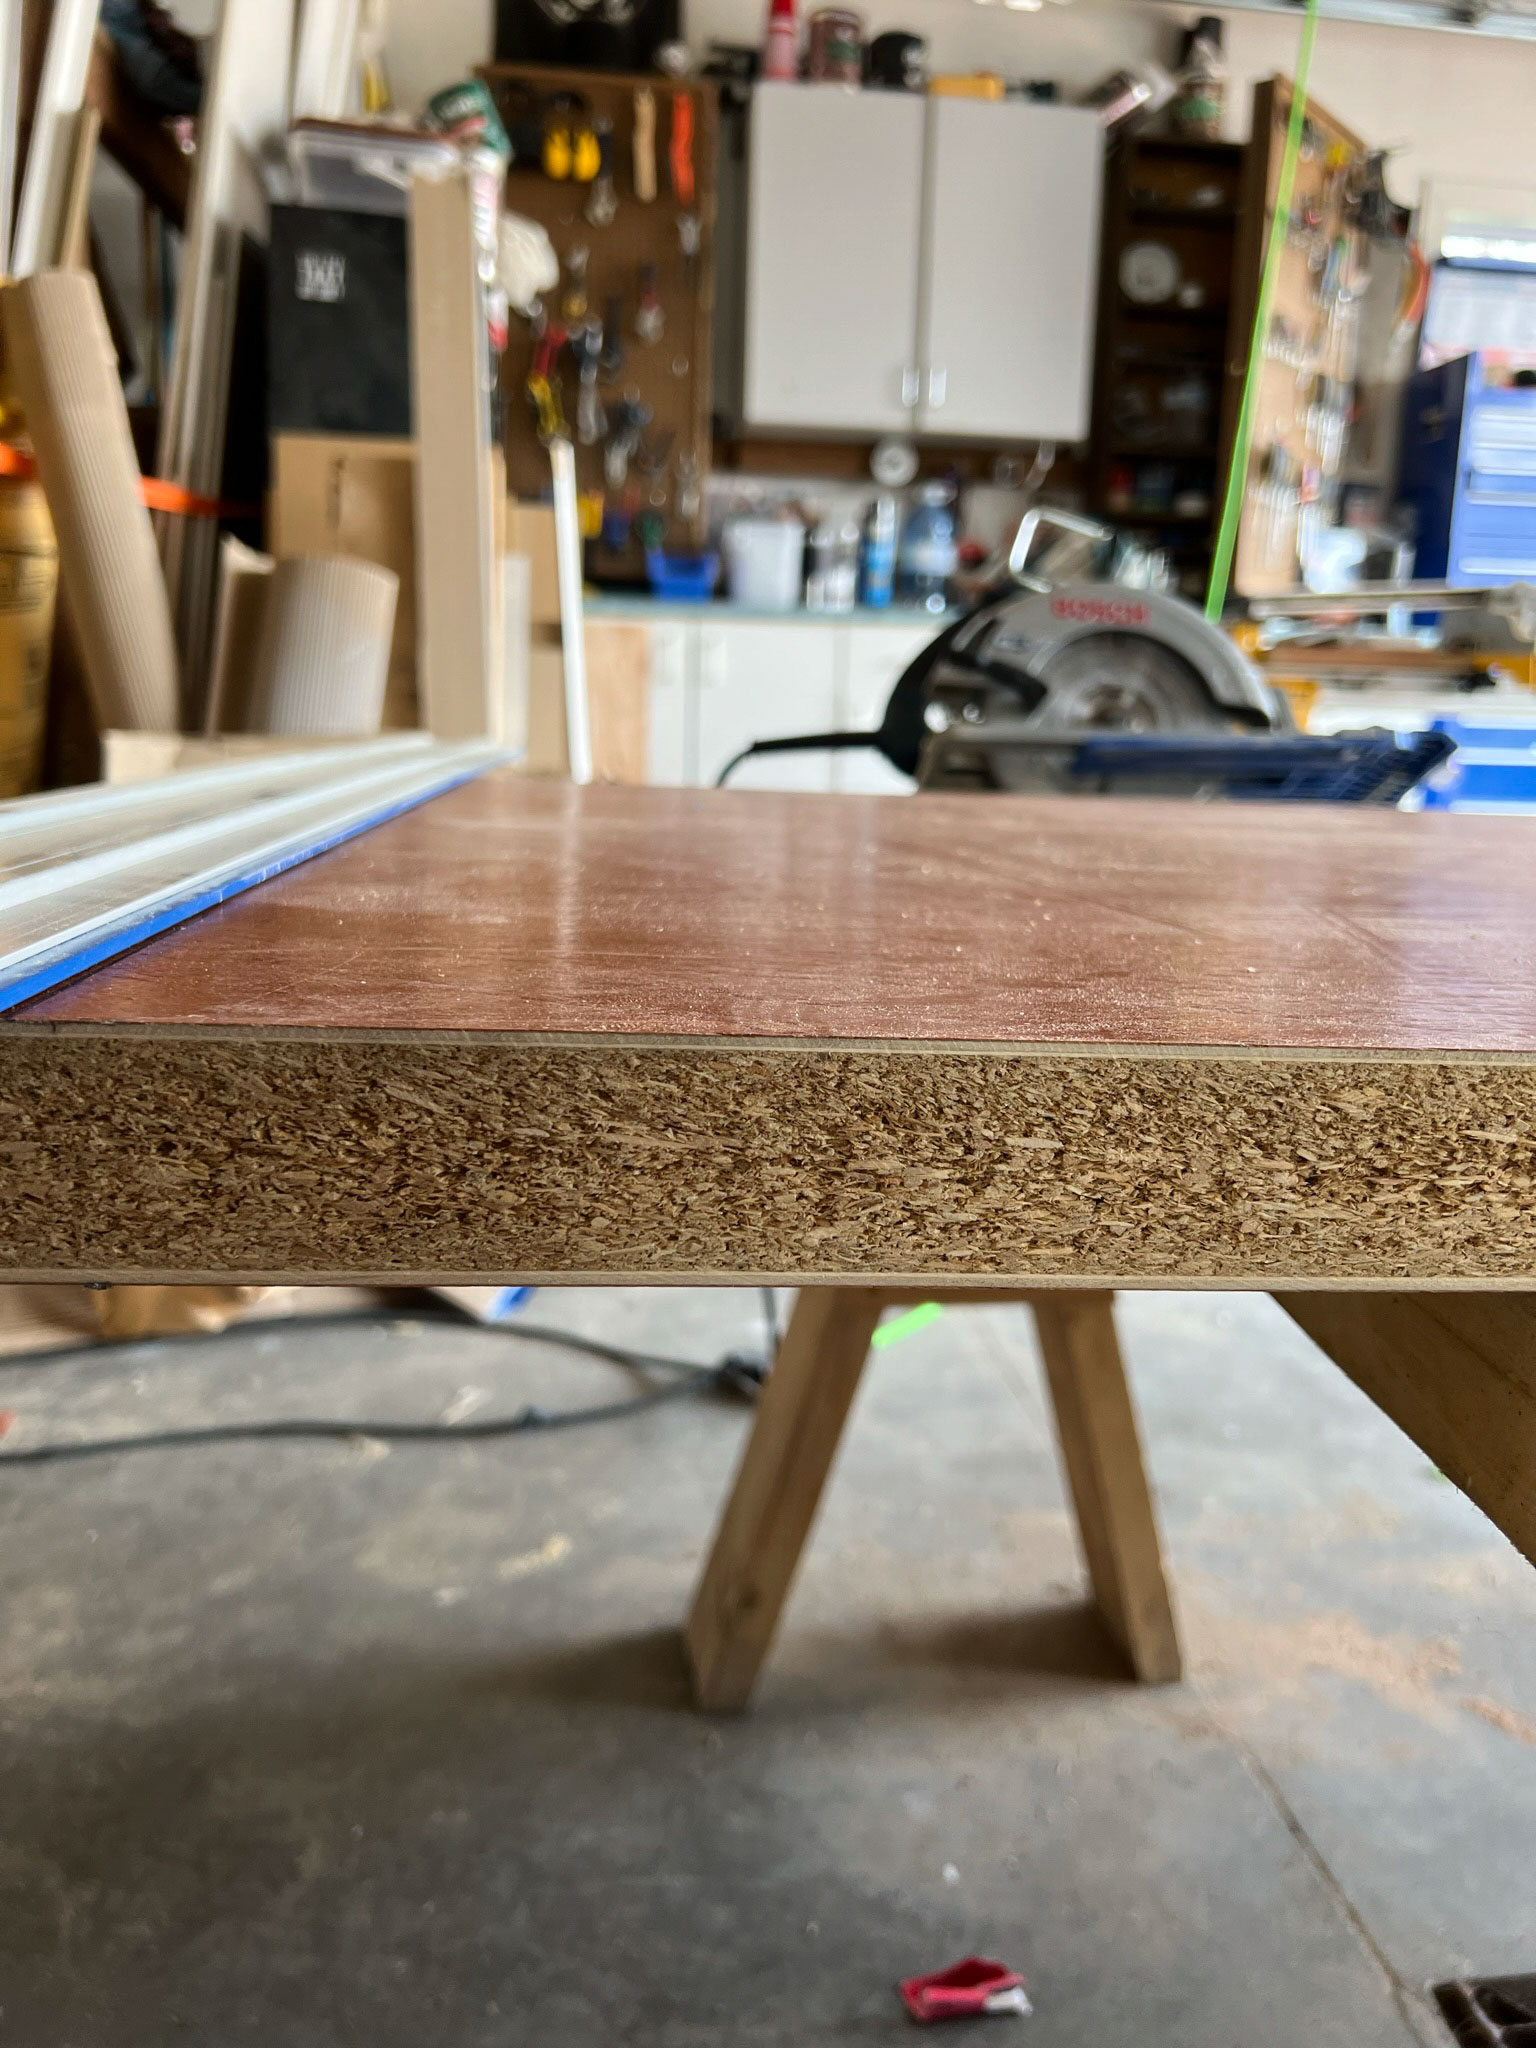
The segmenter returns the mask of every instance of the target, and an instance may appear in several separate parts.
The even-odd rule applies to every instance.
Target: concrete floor
[[[1040,2048],[1395,2048],[1442,2038],[1422,1988],[1444,1973],[1536,1969],[1536,1575],[1264,1298],[1139,1296],[1121,1309],[1191,1650],[1189,1683],[1149,1692],[1125,1685],[1082,1593],[1026,1316],[1015,1309],[957,1311],[879,1353],[754,1716],[711,1725],[688,1712],[676,1631],[743,1430],[744,1410],[695,1402],[603,1427],[476,1448],[268,1443],[19,1471],[0,1483],[0,2040],[9,2048],[136,2048],[257,2041],[278,2047],[805,2048],[906,2039],[894,1980],[980,1948],[1026,1970],[1038,2013],[1017,2038]],[[418,1326],[262,1334],[0,1371],[0,1402],[21,1416],[9,1442],[281,1413],[436,1416],[468,1386],[493,1409],[610,1396],[613,1373],[479,1333]],[[754,1298],[693,1292],[542,1295],[540,1318],[706,1359],[757,1334]]]

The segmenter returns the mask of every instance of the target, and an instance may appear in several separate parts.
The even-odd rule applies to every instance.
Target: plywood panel
[[[1536,1259],[1536,1066],[1099,1054],[477,1035],[254,1033],[0,1026],[0,1272],[13,1279],[187,1280],[650,1281],[799,1284],[860,1280],[1171,1286],[1442,1285],[1528,1287]],[[360,995],[383,984],[336,920],[327,975]]]
[[[418,440],[414,476],[418,683],[421,722],[441,740],[491,735],[498,725],[496,694],[501,664],[495,521],[498,490],[492,457],[484,294],[478,267],[473,181],[469,168],[459,167],[442,176],[417,175],[410,193],[412,400]]]

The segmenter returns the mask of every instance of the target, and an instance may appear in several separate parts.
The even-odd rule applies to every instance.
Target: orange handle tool
[[[694,205],[695,191],[693,156],[694,128],[694,108],[691,96],[687,91],[674,92],[672,103],[670,147],[670,166],[673,191],[677,203],[685,209]]]

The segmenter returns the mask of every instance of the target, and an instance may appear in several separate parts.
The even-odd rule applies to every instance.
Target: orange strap
[[[210,498],[158,478],[140,477],[139,482],[140,497],[148,509],[190,517],[219,518],[255,517],[258,508]],[[0,441],[0,475],[27,480],[34,480],[39,474],[35,457],[11,443]]]

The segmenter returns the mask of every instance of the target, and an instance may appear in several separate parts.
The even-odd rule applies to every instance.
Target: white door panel
[[[694,653],[692,641],[700,629],[685,620],[658,620],[650,626],[651,657],[648,710],[647,779],[653,785],[690,786],[697,781],[696,737],[691,673]]]
[[[911,428],[922,201],[923,97],[811,84],[763,84],[754,90],[751,114],[744,409],[749,424],[860,432]]]
[[[940,629],[937,623],[893,622],[889,624],[860,624],[846,629],[846,657],[841,667],[839,723],[850,730],[874,730],[881,724],[889,698],[902,672]],[[840,753],[834,760],[835,787],[869,794],[909,792],[916,786],[873,749]]]
[[[835,685],[835,629],[829,625],[745,623],[703,626],[698,691],[699,781],[711,786],[728,761],[754,740],[830,730],[837,724],[837,693]],[[730,787],[823,790],[832,788],[831,755],[815,752],[766,757],[743,765],[732,777]]]
[[[1078,442],[1088,434],[1103,153],[1103,131],[1089,110],[1009,101],[995,103],[942,97],[929,99],[926,174],[926,236],[919,353],[924,376],[918,423],[927,432],[949,436]]]

